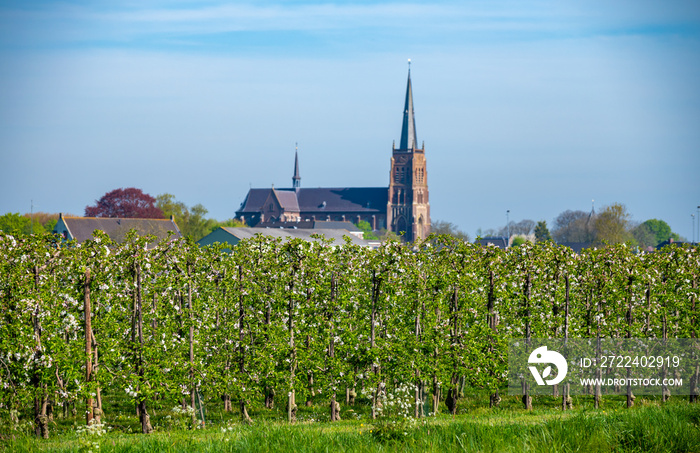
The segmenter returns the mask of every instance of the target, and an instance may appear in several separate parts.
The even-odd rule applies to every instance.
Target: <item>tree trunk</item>
[[[85,272],[83,289],[84,291],[84,305],[85,327],[85,342],[86,362],[85,383],[88,389],[93,378],[93,372],[92,367],[93,363],[92,350],[92,339],[91,312],[90,289],[91,277],[89,268],[86,268]],[[93,399],[90,393],[88,396],[86,403],[86,424],[89,425],[94,418]]]
[[[35,433],[36,437],[40,437],[45,439],[49,439],[49,432],[47,411],[48,399],[45,386],[43,386],[43,396],[34,399],[35,427]]]
[[[135,303],[136,307],[136,332],[138,343],[138,358],[137,365],[139,380],[143,385],[147,385],[143,381],[145,371],[143,361],[143,350],[144,344],[143,327],[142,304],[142,291],[140,266],[137,262],[135,266],[136,280]],[[147,405],[145,397],[139,395],[139,400],[137,406],[137,411],[139,415],[142,427],[142,434],[150,434],[153,430],[150,421],[150,417],[147,410]]]
[[[374,349],[376,345],[375,326],[377,315],[377,303],[379,295],[380,284],[381,280],[376,277],[376,271],[373,271],[372,278],[372,298],[371,315],[370,319],[371,323],[370,336],[370,348]],[[380,384],[378,384],[373,396],[371,415],[372,419],[376,419],[377,415],[378,401]],[[378,364],[372,363],[372,371],[377,377],[379,374],[379,368]]]
[[[421,407],[422,409],[421,386],[421,375],[420,370],[416,365],[415,372],[415,403],[414,418],[419,419],[422,414]],[[423,302],[420,310],[416,308],[416,313],[414,329],[414,334],[416,339],[416,343],[420,345],[421,339],[421,315],[425,310],[425,303]],[[417,303],[415,307],[419,307]],[[420,278],[422,279],[422,274]]]
[[[97,423],[101,423],[101,418],[103,414],[102,400],[101,393],[101,388],[98,382],[98,386],[96,388],[96,401],[94,405],[94,417]],[[94,357],[93,368],[93,374],[97,374],[99,361],[98,346],[95,337],[94,328],[91,337],[92,337],[93,353]]]
[[[274,399],[275,393],[274,389],[269,386],[265,388],[265,407],[268,409],[273,409],[274,405]]]
[[[525,320],[525,328],[526,342],[528,349],[531,341],[530,309],[529,303],[531,292],[531,277],[529,272],[526,277],[524,292],[524,302],[525,310],[524,314]],[[522,389],[523,393],[522,401],[526,410],[532,410],[532,398],[529,394],[529,386],[527,382],[523,381]]]
[[[329,337],[328,356],[330,364],[328,368],[328,374],[335,384],[334,370],[333,367],[335,356],[335,330],[334,319],[335,303],[337,294],[336,277],[334,273],[331,277],[330,288],[330,304],[331,309],[327,314],[327,318],[329,322]],[[340,405],[336,400],[336,392],[333,390],[331,401],[330,416],[331,422],[338,421],[340,420]]]
[[[152,433],[153,429],[150,421],[150,417],[147,410],[146,402],[145,398],[141,398],[139,402],[138,407],[140,415],[140,419],[142,428],[142,434],[148,434]]]
[[[595,373],[596,379],[594,401],[594,406],[596,409],[600,408],[602,400],[602,392],[600,383],[602,378],[602,370],[600,367],[602,350],[601,352],[601,334],[600,319],[597,319],[596,344],[596,362],[598,366]],[[598,303],[598,314],[602,314],[602,298]],[[591,300],[593,295],[591,290]]]
[[[689,398],[689,403],[697,403],[700,396],[700,391],[698,387],[700,387],[700,365],[695,367],[695,371],[691,379],[691,386]],[[691,325],[698,326],[698,314],[696,310],[696,298],[694,291],[691,296],[691,317],[690,315]],[[697,278],[693,278],[692,288],[697,289]],[[691,338],[696,338],[695,330],[691,330]]]
[[[438,383],[437,376],[433,374],[433,387],[432,404],[432,408],[433,416],[437,416],[439,411],[439,405],[441,397],[441,389]]]
[[[187,274],[188,280],[187,284],[188,294],[188,316],[190,321],[189,326],[189,333],[188,337],[189,347],[190,384],[190,398],[191,406],[194,410],[196,407],[196,393],[197,391],[195,381],[194,358],[194,324],[193,315],[194,311],[193,309],[191,276],[192,272],[192,266],[188,262],[187,269]],[[192,426],[196,426],[196,412],[192,410],[191,420]]]
[[[291,358],[290,363],[289,388],[287,410],[289,423],[294,423],[296,420],[297,406],[295,402],[295,391],[296,353],[294,329],[294,311],[295,305],[293,296],[295,272],[293,270],[289,287],[290,294],[288,304],[288,329],[290,336],[289,344],[290,348],[290,354]]]
[[[454,348],[461,349],[459,322],[459,307],[458,286],[454,285],[451,301],[451,312],[450,347],[453,358],[453,372],[450,381],[450,388],[447,393],[446,404],[451,415],[455,416],[456,414],[459,397],[459,391],[458,384],[459,380],[457,360],[455,356],[458,354]]]
[[[35,390],[34,407],[34,419],[35,433],[37,437],[48,438],[49,435],[47,410],[48,398],[46,386],[41,384],[41,378],[38,371],[35,370],[32,378],[32,382]],[[32,321],[36,345],[34,355],[34,363],[38,364],[43,356],[42,337],[42,332],[40,320],[40,314],[39,297],[38,293],[40,282],[40,271],[39,267],[35,265],[33,269],[34,271],[34,278],[35,290],[37,293],[37,304],[34,312],[32,315]]]
[[[341,419],[340,416],[340,405],[336,400],[336,394],[335,391],[332,395],[330,407],[331,418],[331,422],[338,421]]]
[[[700,365],[696,365],[695,370],[691,379],[691,389],[689,397],[689,403],[697,403],[699,399],[700,393],[698,387],[700,387]]]
[[[494,274],[493,270],[489,270],[489,290],[487,304],[487,323],[493,335],[490,342],[489,349],[490,354],[494,354],[494,343],[498,333],[498,320],[495,311],[495,295]],[[489,404],[490,408],[498,406],[501,400],[498,390],[489,396]],[[490,372],[493,377],[493,371],[490,371]]]
[[[253,422],[247,411],[246,402],[243,398],[240,401],[240,409],[242,421],[249,424]]]
[[[627,323],[627,339],[631,338],[632,334],[633,315],[632,300],[632,278],[631,274],[628,278],[628,295],[627,293],[628,300]],[[634,404],[635,397],[632,392],[631,377],[631,368],[627,368],[627,374],[626,372],[627,381],[626,390],[627,396],[626,400],[627,408],[631,408]]]
[[[240,375],[244,375],[246,372],[246,358],[244,341],[245,337],[244,325],[245,319],[245,309],[243,292],[239,291],[239,315],[238,319],[239,335],[239,371]],[[247,411],[246,400],[242,395],[240,402],[241,417],[244,422],[249,423],[253,423]],[[242,288],[243,282],[243,277],[242,266],[238,265],[238,276],[239,284]]]

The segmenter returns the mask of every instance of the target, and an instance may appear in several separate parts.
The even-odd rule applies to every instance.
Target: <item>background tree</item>
[[[645,249],[649,247],[653,248],[657,246],[658,242],[654,233],[648,226],[643,223],[638,225],[631,230],[631,233],[634,239],[637,244],[641,249]]]
[[[551,241],[552,237],[548,228],[546,221],[542,220],[537,223],[534,230],[535,238],[535,242]]]
[[[665,221],[657,219],[649,219],[632,229],[632,234],[639,244],[641,246],[649,246],[656,247],[661,243],[670,239],[680,240],[680,236],[677,234],[672,232],[671,228]]]
[[[173,194],[166,193],[156,196],[156,207],[160,209],[166,217],[174,216],[175,221],[183,235],[197,241],[210,233],[220,227],[238,227],[245,226],[244,222],[234,219],[230,219],[222,222],[209,218],[205,217],[208,211],[202,204],[197,204],[189,208],[182,202],[176,200]]]
[[[511,245],[511,247],[516,247],[528,242],[523,236],[519,235],[513,238]]]
[[[505,226],[501,227],[498,229],[493,228],[482,230],[480,227],[477,231],[477,236],[482,237],[503,237],[516,235],[529,236],[534,232],[535,225],[536,225],[534,221],[529,219],[524,219],[518,222],[511,221]]]
[[[511,235],[517,235],[528,236],[532,234],[536,225],[534,221],[529,219],[524,219],[516,223],[512,222],[511,221],[509,230]],[[507,230],[503,230],[507,235]]]
[[[457,225],[456,225],[451,222],[438,220],[431,223],[431,233],[449,235],[462,240],[466,242],[470,241],[468,234],[459,229]]]
[[[594,225],[594,221],[595,217],[593,213],[588,213],[579,210],[575,211],[568,210],[559,214],[555,220],[554,224],[555,226],[551,232],[553,238],[557,243],[568,242],[590,242],[595,238]]]
[[[599,245],[606,243],[611,245],[630,242],[634,239],[628,228],[630,221],[630,215],[623,204],[615,203],[605,207],[601,213],[596,217],[594,225],[595,229],[595,243]]]
[[[371,225],[367,221],[361,220],[355,225],[363,232],[363,238],[366,240],[377,240],[379,239],[377,235],[373,232]]]
[[[0,231],[16,236],[28,235],[32,229],[31,220],[27,216],[23,216],[18,213],[8,213],[0,217]],[[39,223],[35,223],[33,226],[34,233],[39,233],[44,232],[43,226]]]
[[[107,193],[96,202],[95,206],[87,206],[85,209],[85,217],[108,217],[131,218],[154,218],[156,219],[165,218],[163,211],[156,206],[156,199],[150,195],[143,193],[142,189],[132,188],[120,188]]]
[[[17,236],[28,235],[32,233],[39,234],[52,231],[60,215],[41,212],[31,214],[26,213],[22,215],[18,213],[8,213],[0,216],[0,231]]]

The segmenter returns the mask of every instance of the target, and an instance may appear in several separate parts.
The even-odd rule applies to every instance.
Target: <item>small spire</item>
[[[301,178],[299,173],[298,152],[298,143],[295,143],[295,160],[293,180],[293,188],[299,188],[300,186],[300,182]]]

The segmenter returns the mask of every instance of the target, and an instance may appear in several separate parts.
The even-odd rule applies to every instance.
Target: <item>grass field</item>
[[[208,401],[205,428],[187,429],[188,417],[175,415],[168,405],[155,409],[152,419],[156,431],[150,435],[138,434],[140,424],[131,406],[123,395],[105,396],[107,433],[97,436],[77,432],[83,420],[73,416],[65,418],[57,417],[51,425],[51,438],[47,440],[35,439],[31,434],[31,421],[21,417],[19,425],[10,426],[7,412],[2,414],[0,449],[13,452],[34,451],[70,452],[78,451],[107,452],[351,452],[359,451],[407,452],[523,452],[527,451],[548,452],[700,452],[700,404],[691,405],[680,399],[665,404],[654,398],[638,398],[635,407],[626,410],[623,398],[607,397],[601,409],[593,409],[591,398],[574,396],[574,410],[562,412],[556,398],[536,396],[533,410],[525,411],[516,396],[505,396],[499,408],[488,409],[488,395],[477,392],[460,401],[460,412],[454,417],[444,413],[414,421],[390,418],[376,421],[370,420],[368,402],[360,400],[356,406],[342,406],[343,421],[330,423],[326,405],[299,407],[298,422],[293,425],[286,424],[284,408],[251,410],[253,425],[241,423],[237,413],[224,413],[218,400]]]

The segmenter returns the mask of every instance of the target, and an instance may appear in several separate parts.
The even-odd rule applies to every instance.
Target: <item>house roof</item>
[[[339,245],[344,243],[344,237],[349,237],[355,245],[369,246],[368,242],[353,235],[349,231],[340,229],[301,229],[279,228],[259,228],[237,227],[221,227],[216,236],[220,237],[221,229],[238,240],[249,239],[258,234],[266,236],[282,238],[298,238],[310,241],[317,241],[318,239],[310,237],[313,235],[321,235],[328,239],[333,239],[335,245]],[[208,238],[206,237],[197,242],[203,244],[209,243]],[[216,229],[211,235],[217,233]]]
[[[348,221],[317,221],[319,220],[313,222],[313,229],[341,229],[346,230],[350,232],[354,232],[361,231],[357,226],[352,223]]]
[[[317,220],[315,221],[278,221],[267,223],[264,228],[277,228],[300,229],[342,229],[351,232],[360,232],[361,230],[355,225],[349,221],[331,221]]]
[[[505,237],[485,237],[483,238],[478,238],[478,243],[484,246],[492,245],[503,249],[507,248],[507,243]]]
[[[169,237],[168,231],[173,232],[176,238],[183,237],[173,218],[169,219],[147,219],[125,218],[105,218],[64,216],[61,214],[58,223],[54,229],[54,233],[63,233],[58,230],[62,221],[71,237],[79,242],[92,239],[94,230],[100,230],[104,232],[114,241],[119,243],[124,241],[126,235],[130,230],[135,229],[139,235],[154,235],[160,240],[165,239]]]
[[[346,212],[369,213],[385,213],[388,200],[388,187],[358,187],[356,188],[300,188],[294,189],[290,188],[280,189],[250,189],[237,214],[257,213],[263,210],[263,206],[271,191],[275,193],[283,208],[290,211],[298,211],[304,213],[323,213]]]

